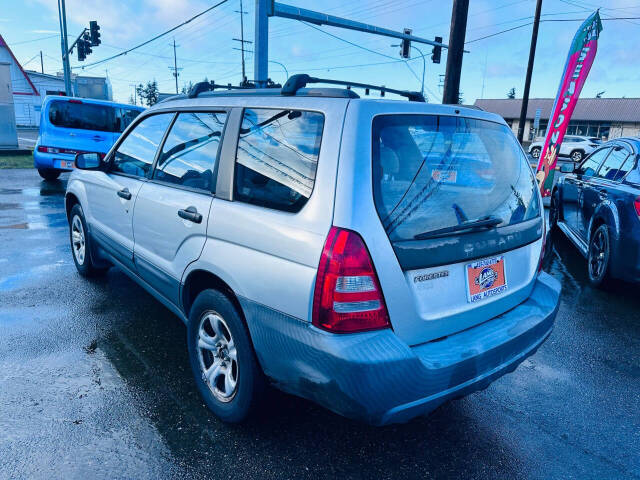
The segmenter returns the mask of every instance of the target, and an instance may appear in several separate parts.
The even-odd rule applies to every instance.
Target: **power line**
[[[84,68],[93,66],[101,64],[127,54],[128,53],[148,44],[170,33],[200,17],[210,11],[227,2],[229,0],[222,0],[214,5],[193,16],[187,20],[176,26],[164,32],[159,34],[152,38],[120,53],[92,63],[74,68]]]
[[[30,43],[36,42],[56,37],[59,37],[59,34],[53,34],[55,35],[50,35],[34,39],[21,41],[17,42],[12,42],[11,45],[12,46]]]

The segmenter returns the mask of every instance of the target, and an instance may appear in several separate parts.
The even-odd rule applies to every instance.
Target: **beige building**
[[[578,101],[567,130],[567,134],[597,137],[606,140],[623,136],[640,136],[640,98],[582,98]],[[545,135],[550,114],[553,107],[554,99],[546,98],[533,98],[529,100],[525,126],[524,144],[528,144],[536,137]],[[487,111],[499,114],[504,118],[517,135],[522,99],[479,99],[474,104]],[[534,128],[534,121],[538,110],[540,119],[538,128]]]

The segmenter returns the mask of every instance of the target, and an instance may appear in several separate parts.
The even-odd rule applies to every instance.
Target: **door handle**
[[[122,198],[126,200],[130,200],[132,197],[132,195],[128,189],[129,188],[125,188],[117,192],[117,195]]]
[[[202,222],[202,215],[196,211],[198,210],[194,206],[190,206],[185,209],[178,210],[178,215],[182,218],[189,221],[199,224]]]

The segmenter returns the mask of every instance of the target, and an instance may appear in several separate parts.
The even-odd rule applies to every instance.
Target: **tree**
[[[134,105],[136,104],[135,99],[133,95],[130,95],[129,100],[128,99],[129,104]]]
[[[152,81],[148,81],[146,85],[140,84],[136,87],[136,91],[142,103],[143,103],[150,107],[151,106],[158,102],[159,94],[157,83],[155,79]]]
[[[187,83],[184,83],[182,88],[181,91],[182,94],[188,94],[189,92],[193,87],[194,86],[192,81],[189,81],[187,85]]]
[[[516,95],[516,92],[515,87],[512,87],[507,94],[507,98],[511,99],[515,99]]]

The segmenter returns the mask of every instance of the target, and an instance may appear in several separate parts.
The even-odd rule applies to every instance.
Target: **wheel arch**
[[[180,297],[184,313],[188,317],[192,305],[199,293],[207,289],[215,289],[225,294],[234,305],[246,325],[246,320],[243,309],[235,292],[221,277],[207,270],[197,268],[191,271],[187,274],[181,287],[181,293]]]
[[[80,200],[76,194],[72,192],[68,192],[65,196],[65,209],[67,218],[68,220],[72,209],[74,205],[79,204],[80,204]]]

